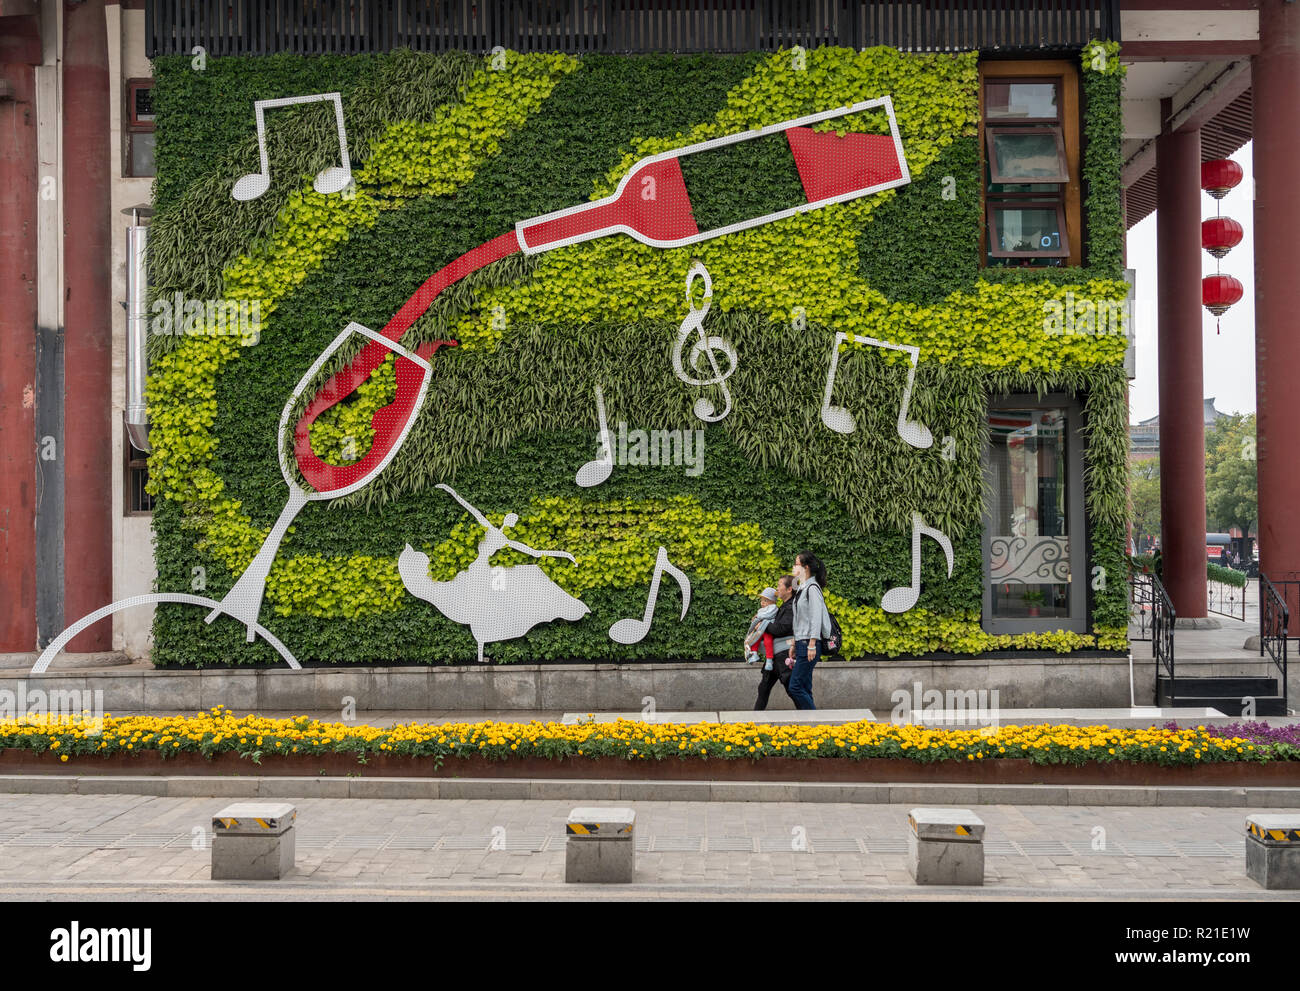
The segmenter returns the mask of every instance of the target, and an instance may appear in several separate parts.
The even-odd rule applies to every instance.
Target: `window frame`
[[[1064,92],[1058,92],[1057,113],[1052,117],[996,117],[988,116],[987,107],[981,102],[982,119],[987,121],[992,126],[1004,126],[991,122],[999,121],[1014,124],[1063,124],[1064,105]],[[1037,77],[1030,76],[1022,77],[999,72],[986,79],[981,79],[981,89],[983,94],[985,85],[1006,81],[1020,84],[1029,83],[1047,84],[1052,83],[1063,84],[1063,77],[1059,74],[1049,74]]]
[[[123,423],[122,432],[123,458],[123,517],[149,517],[154,516],[155,498],[142,491],[148,479],[148,455],[137,450],[131,442],[129,432]],[[147,503],[147,507],[141,508],[134,505],[134,497],[136,493],[136,481],[135,476],[137,472],[144,472],[144,478],[141,482],[142,499]]]
[[[1017,194],[1007,194],[1011,198],[990,201],[986,202],[986,228],[989,233],[989,241],[991,245],[1000,245],[1001,239],[1000,232],[994,218],[996,211],[1004,209],[1054,209],[1057,214],[1058,225],[1061,232],[1062,244],[1059,249],[1049,250],[1013,251],[991,246],[989,252],[993,257],[1004,258],[1068,258],[1071,253],[1071,242],[1067,228],[1063,204],[1059,202],[1014,198]]]
[[[1044,125],[1012,126],[998,124],[985,126],[985,136],[989,181],[994,184],[1003,185],[1063,185],[1069,181],[1069,166],[1066,158],[1061,125]],[[1026,135],[1030,134],[1050,134],[1055,140],[1061,171],[1056,174],[1060,177],[1013,177],[1001,174],[995,151],[995,141],[1001,135]],[[994,193],[999,197],[1014,194]]]
[[[981,455],[981,469],[984,497],[981,513],[981,604],[981,628],[993,635],[1063,630],[1087,634],[1091,627],[1091,604],[1088,582],[1091,541],[1085,502],[1083,465],[1087,425],[1082,400],[1076,396],[1060,392],[1041,395],[1018,393],[989,396],[984,413],[986,428],[989,416],[999,410],[1018,409],[1065,409],[1068,426],[1064,436],[1066,469],[1066,514],[1070,544],[1069,558],[1071,574],[1069,598],[1071,616],[1067,617],[995,618],[992,612],[991,558],[993,487],[991,456],[991,434],[986,430]]]
[[[1064,266],[1074,267],[1082,265],[1084,234],[1081,186],[1081,156],[1082,130],[1080,73],[1072,59],[1055,60],[981,61],[979,65],[978,108],[978,138],[980,153],[980,269],[991,267],[991,261],[1007,257],[989,251],[990,235],[988,201],[1005,202],[1019,198],[1051,201],[1058,198],[1064,212],[1063,237],[1069,244],[1069,256],[1035,254],[1038,258],[1059,259]],[[1064,183],[1037,183],[1046,186],[1056,185],[1061,189],[1057,196],[1042,192],[997,193],[987,190],[991,180],[986,128],[1041,124],[1060,125],[1069,179]],[[1001,81],[1032,82],[1059,81],[1060,89],[1057,109],[1059,121],[1043,121],[1027,118],[986,118],[986,84]]]
[[[142,90],[153,90],[155,82],[152,77],[131,77],[124,82],[123,97],[124,103],[121,124],[122,146],[122,178],[156,178],[156,161],[154,172],[146,175],[136,175],[133,166],[133,143],[136,135],[149,134],[156,132],[156,120],[146,121],[137,119],[135,94]]]

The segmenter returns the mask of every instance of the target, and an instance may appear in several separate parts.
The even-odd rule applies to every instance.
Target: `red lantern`
[[[1219,274],[1203,277],[1202,286],[1203,305],[1215,315],[1220,316],[1231,306],[1240,301],[1244,293],[1244,287],[1238,280],[1231,276]]]
[[[1244,232],[1241,224],[1229,218],[1216,217],[1202,221],[1202,247],[1216,258],[1220,259],[1241,242]]]
[[[1241,166],[1234,161],[1227,159],[1204,162],[1201,167],[1201,187],[1217,199],[1221,199],[1241,182],[1244,174]]]

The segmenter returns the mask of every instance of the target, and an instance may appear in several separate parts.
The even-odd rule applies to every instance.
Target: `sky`
[[[1214,397],[1216,408],[1227,413],[1255,411],[1254,296],[1253,273],[1253,200],[1252,147],[1249,143],[1231,157],[1243,167],[1244,177],[1240,184],[1220,201],[1202,193],[1202,220],[1214,217],[1217,209],[1244,227],[1244,239],[1218,263],[1218,270],[1237,278],[1244,286],[1244,297],[1222,316],[1217,336],[1215,317],[1202,307],[1202,336],[1205,398]],[[1156,216],[1154,212],[1127,232],[1127,266],[1135,270],[1136,377],[1130,384],[1130,420],[1135,423],[1158,414]],[[1217,262],[1208,252],[1202,251],[1203,275],[1214,274]]]

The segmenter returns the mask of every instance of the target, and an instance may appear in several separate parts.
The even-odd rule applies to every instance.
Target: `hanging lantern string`
[[[1214,196],[1214,218],[1223,217],[1223,196]],[[1218,337],[1223,328],[1223,313],[1215,313],[1214,318],[1214,337]],[[1216,251],[1214,255],[1214,275],[1222,274],[1222,266],[1223,256]]]
[[[1222,198],[1239,184],[1243,176],[1241,166],[1229,159],[1201,163],[1201,186],[1216,200],[1215,237],[1225,239],[1220,243],[1202,245],[1216,258],[1216,271],[1213,280],[1217,302],[1206,306],[1216,315],[1216,336],[1221,335],[1221,316],[1232,303],[1224,303],[1224,278],[1221,271],[1221,259],[1240,238],[1240,226],[1231,220],[1234,231],[1225,235],[1222,220]],[[1236,291],[1240,284],[1230,280],[1234,288],[1226,294],[1240,298]]]

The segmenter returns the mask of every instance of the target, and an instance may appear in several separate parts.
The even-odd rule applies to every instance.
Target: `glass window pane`
[[[136,177],[147,177],[156,175],[154,156],[155,144],[155,132],[139,132],[130,134],[131,176]]]
[[[1059,119],[1057,98],[1058,84],[1054,82],[1019,82],[1009,81],[995,82],[989,81],[985,89],[985,114],[987,119],[1031,119],[1040,118]]]
[[[156,118],[153,105],[153,92],[152,87],[141,86],[133,90],[134,104],[133,112],[135,121],[140,122],[154,122]]]
[[[1011,252],[1040,252],[1058,254],[1064,250],[1058,210],[1053,207],[1028,207],[993,205],[992,210],[994,217],[994,232],[996,236],[996,250]]]
[[[990,574],[992,609],[994,618],[1066,618],[1070,616],[1070,585],[1066,440],[1068,435],[1067,411],[1060,408],[1044,409],[1003,409],[990,411],[990,465],[993,485],[990,539]]]
[[[994,180],[1022,182],[1064,182],[1068,180],[1067,164],[1064,160],[1058,135],[1051,131],[1042,129],[1024,129],[1020,131],[999,131],[989,133],[993,156],[992,171]]]
[[[988,183],[988,192],[992,193],[1027,194],[1033,194],[1039,199],[1055,199],[1059,192],[1059,184],[1002,183]]]

